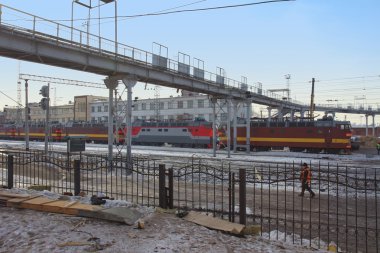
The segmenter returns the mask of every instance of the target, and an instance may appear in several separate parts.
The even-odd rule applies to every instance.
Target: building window
[[[102,117],[98,117],[98,122],[100,123],[102,121]]]
[[[193,108],[193,101],[192,100],[188,100],[187,103],[187,108],[189,108],[189,109]]]
[[[142,120],[146,120],[146,116],[142,116],[142,118],[141,116]]]
[[[136,102],[133,106],[133,110],[136,111],[138,111],[138,104]]]
[[[138,120],[138,116],[135,116],[133,117],[134,121]]]
[[[108,122],[108,116],[104,116],[104,122]]]
[[[164,108],[164,102],[160,102],[160,110],[163,110]]]
[[[155,103],[150,103],[150,110],[155,110]]]
[[[104,108],[104,112],[108,112],[108,105],[105,105]]]
[[[168,109],[174,109],[174,102],[173,101],[169,101],[168,104]]]
[[[95,112],[95,107],[91,107],[91,112]]]
[[[86,108],[86,104],[84,103],[78,103],[79,112],[85,112]]]
[[[204,100],[198,100],[198,108],[204,108]]]
[[[178,106],[177,108],[180,109],[184,108],[183,107],[183,101],[178,101],[177,107]]]
[[[141,106],[141,110],[146,110],[146,103],[142,103]]]
[[[103,111],[101,110],[101,106],[98,106],[98,112],[99,112]]]

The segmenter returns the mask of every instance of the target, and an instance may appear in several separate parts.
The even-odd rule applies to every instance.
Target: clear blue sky
[[[330,100],[339,100],[333,103],[365,103],[380,107],[380,0],[299,0],[295,1],[209,11],[183,13],[135,18],[119,18],[118,35],[120,42],[148,51],[152,51],[152,41],[169,47],[169,57],[175,59],[179,51],[205,61],[205,69],[215,73],[217,66],[225,69],[227,77],[240,80],[242,76],[246,76],[250,85],[261,81],[264,89],[275,89],[286,88],[285,74],[291,74],[290,86],[292,98],[309,104],[311,88],[310,80],[313,76],[320,81],[316,83],[316,103],[325,104]],[[104,77],[86,73],[8,59],[0,57],[1,78],[0,89],[16,100],[18,72],[24,73],[96,82],[100,83]],[[201,8],[257,2],[253,0],[209,0],[205,1],[189,0],[144,0],[134,1],[118,0],[118,15],[123,16],[156,12],[188,4],[195,3],[175,10]],[[0,0],[2,4],[49,19],[58,20],[69,20],[71,16],[71,0]],[[107,96],[107,91],[84,89],[57,85],[57,103],[61,104],[73,99],[73,95],[94,94]],[[101,36],[114,39],[114,24],[112,20],[103,20],[101,26]],[[147,97],[154,97],[153,85],[148,85],[148,91],[144,90],[144,85],[140,84],[134,90],[134,96]],[[39,101],[38,91],[42,84],[30,83],[30,102]],[[101,7],[102,16],[114,16],[114,4]],[[76,4],[74,18],[79,19],[87,18],[84,8]],[[0,93],[0,109],[7,105],[16,105]],[[177,94],[174,90],[161,89],[161,97]],[[91,21],[91,32],[98,34],[97,21]],[[85,30],[84,21],[76,21],[74,26]],[[98,17],[97,10],[92,10],[92,17]],[[360,121],[360,117],[353,117],[352,120]],[[365,96],[366,100],[354,100]]]

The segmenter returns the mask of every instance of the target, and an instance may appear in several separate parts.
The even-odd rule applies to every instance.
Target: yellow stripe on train
[[[280,142],[299,143],[324,143],[326,142],[325,138],[275,138],[255,137],[251,137],[250,140],[252,142]],[[333,139],[332,138],[331,143],[350,143],[350,139]],[[239,142],[246,141],[246,137],[238,137],[237,140]],[[227,141],[227,137],[220,137],[221,142],[222,141]]]

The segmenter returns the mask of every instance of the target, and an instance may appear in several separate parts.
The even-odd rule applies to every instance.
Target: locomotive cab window
[[[158,129],[159,132],[162,132],[162,129]]]
[[[164,132],[168,132],[168,129],[164,129]]]
[[[187,132],[187,129],[182,129],[183,132]]]

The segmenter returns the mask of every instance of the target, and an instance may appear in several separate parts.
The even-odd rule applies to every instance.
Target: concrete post
[[[300,114],[301,118],[301,122],[303,122],[304,118],[305,110],[303,109],[301,109]]]
[[[269,127],[270,126],[271,118],[271,112],[272,108],[268,107],[267,110],[268,108],[268,115],[267,126]]]
[[[290,121],[293,122],[294,120],[294,116],[295,112],[292,108],[290,115]]]
[[[108,168],[112,170],[113,160],[113,142],[114,138],[113,127],[113,90],[117,89],[118,84],[118,80],[114,79],[111,78],[113,77],[108,77],[108,78],[104,80],[104,82],[106,86],[109,90],[109,96],[108,105],[109,109],[108,114],[108,162],[110,167]],[[116,132],[117,134],[117,130],[116,128]]]
[[[25,139],[26,151],[29,151],[29,116],[30,110],[28,102],[28,80],[25,80]]]
[[[216,157],[216,141],[217,137],[216,120],[216,107],[217,99],[215,98],[211,98],[212,107],[213,111],[212,125],[213,131],[213,157]]]
[[[237,147],[237,110],[238,102],[234,100],[232,100],[233,110],[233,142],[233,152],[236,153]]]
[[[50,83],[48,83],[47,100],[47,104],[46,113],[45,118],[46,116],[45,129],[45,155],[49,154],[48,153],[48,145],[50,130],[49,132],[50,124],[49,125],[50,117]]]
[[[126,119],[127,123],[127,133],[126,137],[127,149],[127,165],[129,170],[133,169],[132,168],[132,156],[131,152],[132,134],[132,89],[135,85],[137,82],[135,78],[127,77],[129,78],[123,78],[123,83],[126,85],[127,89],[127,115]]]
[[[376,137],[374,136],[376,136],[375,133],[375,114],[373,114],[372,117],[372,136]]]
[[[251,101],[250,101],[248,102],[247,103],[247,109],[246,126],[246,151],[248,155],[250,152],[250,126],[251,110]]]
[[[226,100],[227,104],[227,146],[228,154],[228,158],[230,158],[230,154],[231,138],[231,112],[230,103],[230,99],[228,99]]]
[[[277,116],[279,120],[283,118],[283,107],[282,106],[277,109],[278,113],[278,116]]]

